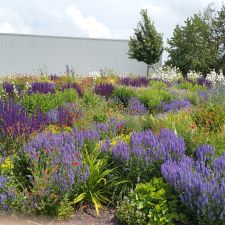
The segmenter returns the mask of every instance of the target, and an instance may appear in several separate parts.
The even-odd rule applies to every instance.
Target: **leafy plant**
[[[25,95],[22,101],[23,106],[31,113],[38,111],[45,112],[47,112],[52,109],[56,109],[59,106],[61,106],[68,102],[73,102],[77,100],[78,96],[77,92],[73,89],[67,89],[62,92],[57,92],[54,94],[42,94],[38,93],[31,95]]]
[[[113,96],[118,99],[122,102],[124,106],[127,106],[130,98],[135,96],[135,92],[134,89],[127,87],[121,86],[117,86],[119,87],[116,87],[113,93]]]
[[[204,104],[204,105],[197,107],[193,112],[192,117],[196,125],[200,128],[201,128],[212,131],[217,131],[222,129],[222,127],[225,123],[225,110],[223,106],[224,105],[212,104]]]
[[[99,158],[99,154],[95,149],[95,151],[90,154],[91,153],[84,153],[83,158],[87,166],[89,172],[88,173],[88,177],[86,182],[81,185],[73,202],[75,204],[84,202],[86,203],[90,203],[94,204],[97,213],[99,216],[99,210],[100,208],[104,208],[104,205],[109,203],[111,200],[112,193],[114,188],[115,188],[122,183],[124,182],[122,181],[118,181],[118,178],[113,174],[115,170],[115,167],[114,169],[110,169],[108,163],[107,158],[103,158],[101,159]]]
[[[152,182],[146,183],[141,183],[136,186],[135,190],[130,192],[128,196],[124,198],[125,199],[118,204],[116,216],[119,221],[126,224],[133,225],[147,225],[145,224],[154,225],[171,225],[176,223],[174,222],[181,222],[185,221],[185,217],[183,213],[182,215],[180,208],[179,210],[180,204],[178,198],[173,192],[170,186],[161,178],[153,178]]]

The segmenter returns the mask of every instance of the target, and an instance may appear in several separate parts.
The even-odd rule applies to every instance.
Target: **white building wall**
[[[66,65],[69,65],[70,70],[72,67],[76,73],[83,75],[87,74],[92,71],[98,72],[101,70],[113,70],[114,73],[123,74],[134,73],[138,75],[146,75],[146,64],[129,59],[127,54],[128,48],[128,40],[96,39],[84,38],[61,37],[32,35],[12,34],[0,34],[0,75],[9,75],[13,73],[40,73],[40,71],[51,74],[58,74],[66,72]],[[155,65],[156,70],[161,66],[162,62],[161,61]]]

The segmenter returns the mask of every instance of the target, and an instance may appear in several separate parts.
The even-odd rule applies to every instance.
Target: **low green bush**
[[[115,87],[115,88],[113,92],[113,96],[118,99],[122,102],[124,106],[127,106],[130,98],[134,96],[135,96],[135,90],[133,88],[124,86],[119,86]]]
[[[174,95],[166,90],[164,89],[160,89],[147,88],[143,89],[138,89],[136,95],[137,98],[152,112],[155,110],[157,106],[159,106],[162,101],[165,102],[172,100],[174,97]]]
[[[59,106],[61,106],[69,102],[74,102],[78,99],[78,95],[76,91],[73,89],[68,89],[63,91],[57,92],[54,94],[42,94],[38,93],[31,95],[26,95],[22,100],[22,104],[28,111],[30,113],[36,112],[37,110],[43,112],[47,112],[51,110],[51,109],[55,109]]]
[[[172,225],[176,222],[181,222],[186,220],[185,216],[181,213],[180,204],[177,196],[173,193],[171,188],[168,184],[164,182],[162,178],[154,178],[151,182],[143,184],[143,183],[138,184],[134,191],[131,191],[128,196],[124,198],[124,200],[120,202],[117,209],[116,216],[119,221],[124,224],[133,225]]]
[[[194,121],[197,126],[198,127],[207,130],[212,131],[216,131],[221,130],[225,123],[225,110],[223,106],[223,105],[216,104],[212,104],[208,103],[209,104],[204,104],[200,106],[196,107],[192,114],[193,121]]]

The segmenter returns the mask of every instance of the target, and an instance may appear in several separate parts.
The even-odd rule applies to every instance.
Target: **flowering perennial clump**
[[[166,161],[161,167],[162,174],[168,183],[171,184],[180,195],[180,199],[184,204],[195,212],[199,220],[205,224],[223,224],[225,217],[225,212],[224,208],[225,202],[225,180],[224,176],[225,172],[225,153],[221,156],[219,158],[215,158],[214,150],[212,146],[204,144],[206,145],[200,146],[196,149],[196,160],[190,157],[184,155],[181,160],[176,161],[171,159]]]
[[[72,89],[76,90],[79,96],[82,96],[83,92],[82,94],[82,90],[80,86],[76,83],[69,83],[62,85],[61,90],[64,91],[66,89]]]
[[[146,107],[145,107],[143,103],[140,102],[137,98],[133,97],[129,100],[128,105],[128,112],[132,115],[134,116],[139,115],[143,115],[147,113],[148,111]]]
[[[28,92],[30,94],[40,93],[42,94],[55,93],[55,85],[53,83],[45,82],[35,82],[33,83],[32,83],[30,88]]]
[[[95,86],[95,93],[99,95],[103,96],[107,98],[111,96],[113,92],[114,88],[115,87],[111,84],[106,83],[102,83]]]
[[[167,129],[162,129],[159,135],[154,134],[149,130],[137,133],[132,133],[131,136],[129,145],[121,140],[114,146],[112,148],[112,153],[113,157],[122,161],[127,161],[132,160],[141,161],[145,164],[150,165],[157,161],[161,162],[170,159],[180,159],[185,152],[185,146],[184,139],[175,135],[171,130]],[[110,144],[108,139],[107,141],[103,143],[102,148],[105,153],[107,149],[110,150]]]
[[[191,106],[191,104],[188,99],[184,98],[186,99],[181,100],[177,99],[173,100],[170,102],[161,102],[160,107],[159,105],[159,109],[160,109],[164,112],[175,112],[181,109],[188,108],[192,107]]]
[[[33,131],[37,131],[41,129],[44,124],[46,123],[46,119],[44,114],[40,112],[37,112],[37,113],[30,116],[28,114],[24,108],[20,105],[16,104],[12,102],[1,102],[0,100],[0,131],[3,136],[7,136],[8,135],[15,138],[20,136],[24,136],[26,137],[30,135]]]
[[[139,87],[146,86],[144,87],[148,86],[149,83],[149,79],[145,77],[139,77],[133,78],[129,77],[125,77],[120,79],[120,84],[128,86]]]

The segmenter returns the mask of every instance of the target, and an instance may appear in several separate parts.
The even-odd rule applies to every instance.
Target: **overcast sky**
[[[159,32],[163,33],[165,41],[170,37],[176,24],[182,24],[185,19],[190,16],[206,7],[209,3],[213,2],[219,8],[224,0],[137,0],[0,0],[0,32],[11,33],[36,34],[84,37],[123,39],[127,39],[133,34],[133,30],[140,18],[140,9],[147,8],[150,16],[154,22],[156,27]]]

